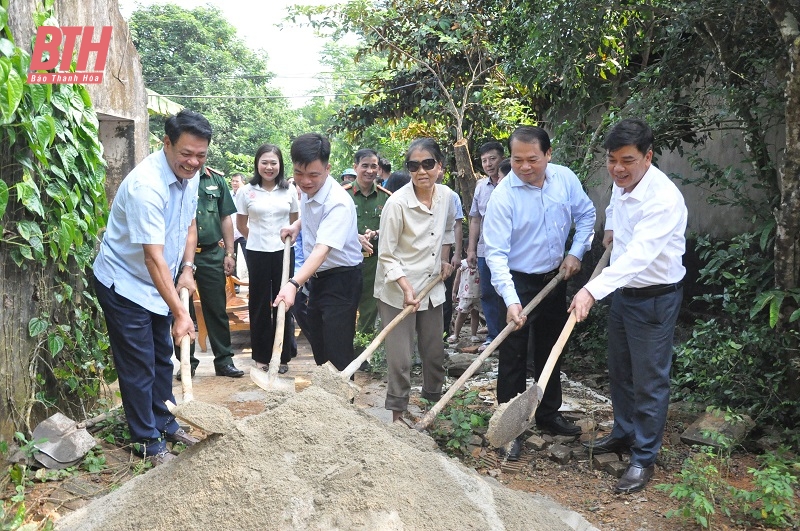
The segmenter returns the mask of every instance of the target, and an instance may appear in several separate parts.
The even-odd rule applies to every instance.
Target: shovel
[[[87,430],[111,416],[116,412],[116,408],[100,415],[79,423],[60,413],[56,413],[43,421],[33,430],[32,437],[36,451],[33,457],[44,466],[49,469],[63,469],[75,465],[97,444],[94,438]]]
[[[419,431],[425,430],[464,384],[478,369],[483,363],[500,345],[511,332],[515,330],[516,324],[511,321],[473,362],[462,375],[449,389],[436,404],[432,407],[414,427]],[[527,316],[558,284],[564,277],[564,272],[560,270],[555,277],[524,307],[521,314]]]
[[[192,380],[190,362],[190,338],[188,334],[181,339],[180,348],[180,365],[183,402],[177,406],[169,401],[164,402],[173,415],[183,420],[192,426],[208,433],[216,433],[223,434],[229,432],[233,423],[233,416],[227,408],[214,404],[209,404],[193,400]],[[181,288],[180,296],[183,305],[188,313],[189,305],[189,294],[187,288]]]
[[[291,393],[295,393],[295,379],[290,377],[283,377],[278,375],[280,360],[284,342],[284,332],[286,316],[286,303],[282,301],[278,304],[277,312],[274,342],[269,367],[266,373],[260,368],[254,366],[250,370],[250,379],[264,390],[282,391]],[[287,237],[285,241],[281,286],[285,285],[288,281],[290,264],[291,238]]]
[[[524,432],[533,421],[534,415],[549,380],[562,351],[576,323],[575,311],[572,311],[550,354],[537,382],[525,391],[497,409],[489,422],[487,433],[487,440],[495,447],[504,446]],[[612,249],[610,245],[602,256],[591,276],[590,280],[596,277],[608,263]]]
[[[316,370],[312,379],[313,383],[322,387],[326,390],[335,394],[343,395],[350,399],[354,398],[360,389],[350,379],[365,361],[369,361],[374,353],[390,332],[414,310],[414,306],[407,306],[382,329],[360,355],[356,358],[341,372],[329,361],[322,365],[329,370]],[[443,279],[440,273],[418,293],[417,299],[422,299]]]

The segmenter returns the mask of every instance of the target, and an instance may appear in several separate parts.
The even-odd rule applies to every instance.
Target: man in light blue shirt
[[[567,319],[566,286],[563,282],[547,296],[527,318],[521,314],[523,306],[530,302],[561,269],[567,279],[580,270],[583,255],[590,248],[596,215],[595,209],[576,175],[566,167],[550,163],[552,149],[549,137],[543,128],[524,126],[516,129],[509,138],[512,172],[498,184],[488,203],[483,228],[486,257],[493,285],[507,306],[506,322],[515,322],[518,328],[500,345],[497,396],[499,404],[507,402],[526,389],[526,365],[530,354],[536,367],[534,377],[538,378]],[[560,435],[579,435],[580,428],[569,422],[558,412],[562,402],[558,363],[536,411],[536,423],[541,428]],[[516,439],[508,455],[509,460],[519,459],[522,440]],[[565,246],[574,221],[575,227],[573,241],[565,257]]]
[[[180,288],[185,287],[194,294],[193,261],[197,240],[195,217],[197,208],[198,172],[206,159],[211,136],[211,126],[201,114],[184,110],[165,121],[164,149],[149,156],[133,169],[121,184],[113,201],[106,231],[94,264],[95,288],[99,302],[104,312],[116,369],[118,374],[122,401],[134,446],[134,451],[158,464],[175,457],[167,451],[166,442],[181,442],[190,445],[197,441],[181,429],[165,405],[166,400],[175,401],[172,391],[172,368],[173,338],[176,343],[187,334],[194,340],[194,325],[178,294]]]

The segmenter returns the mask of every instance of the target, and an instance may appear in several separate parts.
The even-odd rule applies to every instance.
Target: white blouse
[[[284,245],[280,238],[280,230],[290,224],[289,217],[291,213],[297,213],[299,209],[296,188],[291,184],[287,190],[276,186],[270,192],[259,185],[246,184],[237,194],[235,200],[238,214],[248,216],[249,233],[247,239],[246,249],[264,252],[274,252],[284,250]]]

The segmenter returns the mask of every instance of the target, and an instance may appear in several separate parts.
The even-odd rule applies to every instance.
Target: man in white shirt
[[[595,301],[612,294],[608,338],[608,364],[615,425],[609,435],[584,443],[594,454],[631,449],[630,465],[615,487],[616,492],[635,492],[644,488],[653,474],[653,464],[660,448],[669,405],[670,373],[673,350],[673,334],[682,299],[682,285],[685,272],[682,260],[685,249],[685,232],[687,224],[687,210],[681,193],[665,174],[652,165],[653,132],[643,120],[625,119],[612,128],[605,140],[607,168],[615,183],[607,215],[604,245],[614,244],[610,265],[576,294],[570,307],[579,322],[584,319]]]
[[[308,330],[304,330],[307,334],[316,363],[320,366],[329,360],[341,372],[355,358],[353,345],[357,310],[362,288],[362,249],[359,239],[356,208],[352,198],[329,174],[330,141],[316,132],[298,136],[292,143],[291,154],[295,184],[302,192],[301,217],[291,225],[280,230],[282,241],[289,234],[295,242],[302,227],[305,262],[281,289],[274,303],[275,307],[282,299],[290,308],[294,303],[297,292],[308,281]]]

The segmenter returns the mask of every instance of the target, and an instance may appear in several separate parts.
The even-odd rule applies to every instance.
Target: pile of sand
[[[386,425],[355,408],[345,400],[314,386],[276,405],[260,415],[236,421],[228,435],[213,435],[184,452],[176,459],[130,481],[116,491],[59,520],[57,529],[91,530],[178,529],[238,529],[491,530],[549,530],[588,528],[585,520],[568,525],[553,512],[552,502],[510,489],[480,475],[437,450],[434,442],[427,436],[397,425]]]

